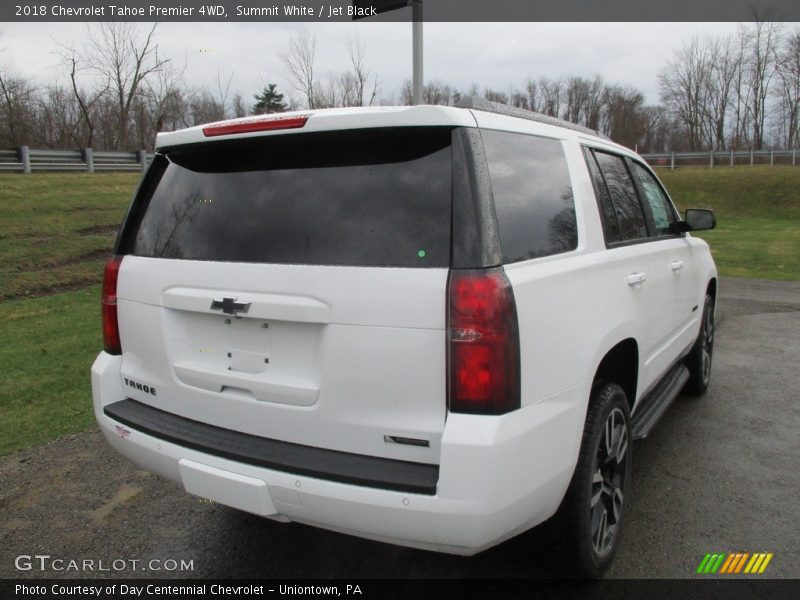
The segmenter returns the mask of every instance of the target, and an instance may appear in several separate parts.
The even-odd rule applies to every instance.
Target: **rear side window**
[[[649,237],[644,213],[628,169],[623,158],[619,156],[594,150],[594,154],[614,208],[618,231],[619,239],[606,239],[607,243],[618,241],[627,241]]]
[[[154,168],[159,169],[135,203],[120,249],[139,256],[200,260],[302,264],[417,267],[447,267],[450,259],[451,197],[451,129],[439,128],[397,128],[265,137],[254,140],[208,143],[168,153]]]
[[[562,145],[558,140],[522,134],[485,130],[482,135],[494,199],[503,259],[507,263],[520,261],[574,250],[577,246],[577,230],[575,208],[569,173]]]

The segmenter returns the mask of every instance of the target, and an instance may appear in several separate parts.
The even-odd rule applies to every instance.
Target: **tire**
[[[619,543],[625,501],[629,491],[632,457],[632,442],[628,402],[625,392],[619,385],[607,381],[596,384],[591,397],[576,470],[556,518],[556,524],[564,574],[569,577],[597,578],[608,568],[612,561]]]
[[[709,385],[713,355],[713,347],[715,330],[714,315],[714,298],[707,293],[704,303],[701,325],[697,340],[685,360],[685,364],[691,374],[684,388],[685,393],[697,396],[704,395]]]

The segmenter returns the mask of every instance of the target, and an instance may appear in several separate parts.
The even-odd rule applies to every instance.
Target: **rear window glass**
[[[451,206],[451,130],[442,128],[398,128],[266,137],[255,140],[209,143],[169,153],[152,168],[157,169],[135,205],[121,249],[138,256],[201,260],[301,264],[422,267],[449,266]]]
[[[500,239],[504,262],[515,262],[569,251],[577,248],[577,232],[575,208],[569,173],[562,145],[558,140],[528,135],[495,131],[483,131],[482,134],[494,199]]]

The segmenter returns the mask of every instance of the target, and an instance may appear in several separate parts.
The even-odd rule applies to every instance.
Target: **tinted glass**
[[[648,204],[653,217],[657,235],[670,235],[672,232],[670,227],[672,222],[676,220],[676,216],[670,201],[659,184],[653,176],[646,168],[639,164],[634,162],[633,167],[634,176],[636,177],[644,193],[644,197]]]
[[[634,186],[624,161],[621,157],[602,152],[594,151],[597,161],[604,178],[614,206],[621,238],[623,241],[648,237],[645,217]]]
[[[155,186],[134,210],[140,215],[128,251],[140,256],[201,260],[336,265],[442,267],[450,265],[451,177],[450,129],[400,129],[291,135],[244,141],[209,143],[169,153]]]
[[[527,135],[484,130],[482,134],[494,199],[504,262],[514,262],[568,251],[577,248],[577,230],[574,201],[565,157],[561,143],[557,140]]]
[[[592,151],[584,147],[585,156],[587,164],[592,180],[601,214],[601,219],[606,243],[612,243],[622,241],[619,224],[617,220],[616,212],[604,179],[600,171]]]

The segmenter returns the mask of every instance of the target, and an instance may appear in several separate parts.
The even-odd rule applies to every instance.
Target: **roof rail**
[[[606,139],[610,139],[608,136],[590,128],[544,114],[488,100],[479,96],[464,96],[455,106],[459,108],[471,109],[500,114],[539,122],[569,129],[596,136]]]

